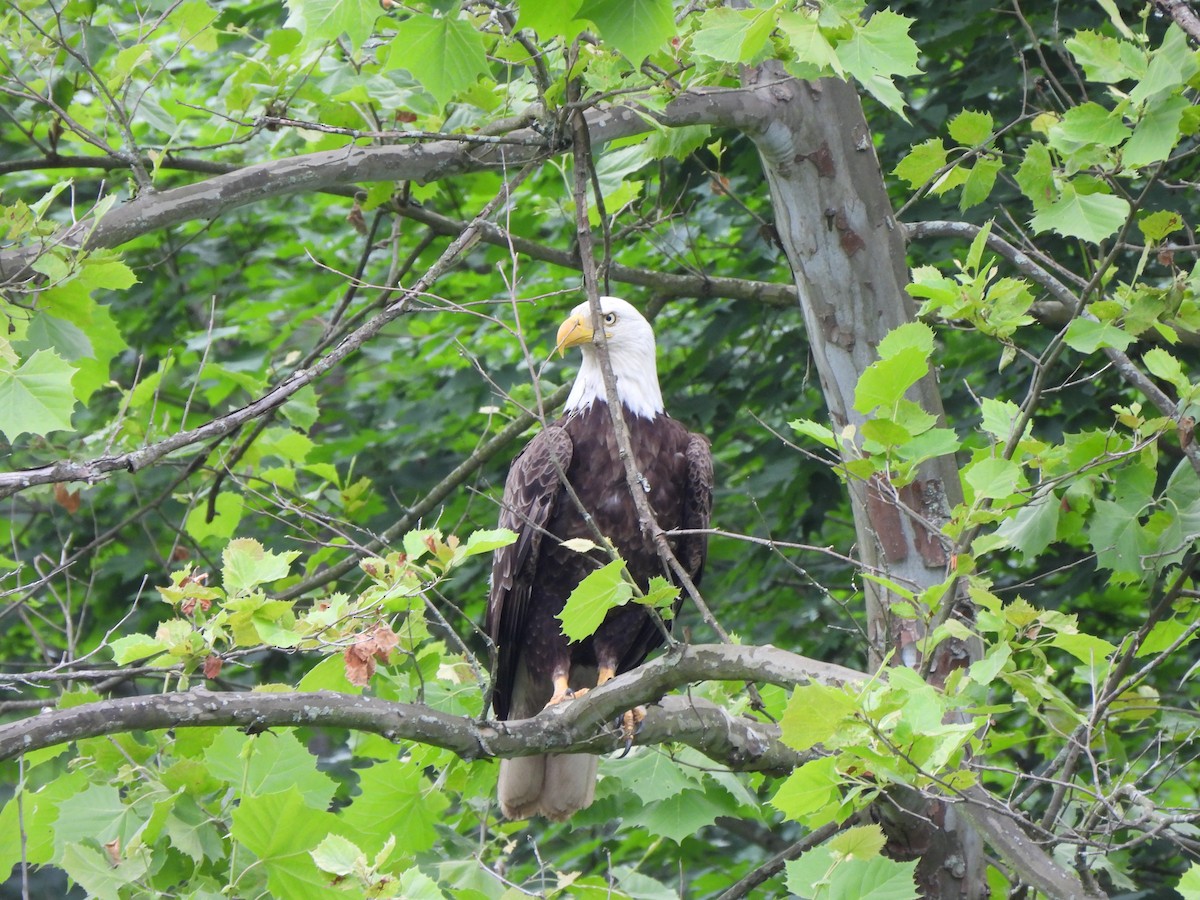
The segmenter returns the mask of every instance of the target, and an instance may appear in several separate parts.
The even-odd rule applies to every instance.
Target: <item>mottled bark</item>
[[[769,64],[746,75],[747,82],[771,89],[778,112],[753,131],[771,192],[779,240],[791,262],[814,361],[835,433],[865,420],[853,407],[855,387],[864,370],[877,359],[876,348],[889,331],[915,318],[914,304],[904,289],[909,280],[902,232],[895,221],[859,99],[852,85],[833,79],[810,83],[789,78],[779,65]],[[919,590],[946,580],[951,552],[939,529],[961,498],[956,462],[948,457],[925,462],[915,482],[897,487],[880,475],[868,481],[848,477],[861,562],[865,570]],[[909,812],[880,807],[894,856],[921,857],[917,878],[928,897],[986,897],[982,843],[950,804],[921,797],[895,797]],[[877,582],[864,580],[873,666],[891,654],[892,663],[920,667],[917,643],[923,636],[920,620],[890,616],[891,594]],[[956,641],[945,641],[929,666],[931,680],[940,684],[953,668],[970,661],[971,647]],[[940,420],[943,410],[933,370],[910,391],[908,396]]]

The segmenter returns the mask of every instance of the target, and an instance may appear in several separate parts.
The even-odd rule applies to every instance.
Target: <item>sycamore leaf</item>
[[[11,442],[24,433],[42,436],[54,431],[71,429],[71,417],[75,404],[71,381],[76,369],[53,351],[38,350],[15,370],[0,370],[0,431]]]
[[[907,32],[914,20],[886,9],[876,13],[850,40],[840,43],[836,49],[837,57],[845,69],[869,92],[886,107],[903,115],[904,100],[893,81],[893,77],[918,74],[918,48]]]
[[[573,37],[579,29],[574,25],[582,0],[539,0],[533,3],[528,2],[520,4],[516,29],[532,29],[544,40],[556,36]]]
[[[1180,125],[1184,112],[1191,104],[1184,97],[1172,95],[1150,103],[1144,115],[1135,128],[1133,134],[1122,149],[1122,162],[1127,167],[1139,167],[1166,160],[1181,137]]]
[[[397,33],[390,46],[385,69],[405,68],[442,106],[489,72],[485,53],[482,35],[468,22],[458,18],[415,15],[397,24]]]
[[[839,788],[840,777],[836,769],[836,760],[832,757],[821,757],[805,763],[793,771],[783,783],[770,801],[771,805],[788,817],[813,827],[831,819],[837,813],[841,800]]]
[[[826,846],[841,858],[866,860],[879,856],[885,843],[885,837],[880,826],[876,824],[852,827],[830,839]]]
[[[965,210],[984,202],[990,194],[999,173],[1003,168],[1003,164],[999,159],[989,158],[980,158],[971,168],[964,184],[960,202],[960,209]]]
[[[310,853],[312,859],[321,870],[337,876],[347,876],[354,872],[357,866],[365,866],[366,860],[365,856],[358,846],[346,838],[336,834],[328,834]]]
[[[1002,499],[1013,493],[1021,474],[1020,466],[1011,460],[998,457],[986,457],[973,465],[964,473],[964,479],[974,490],[976,498]]]
[[[472,556],[488,552],[510,545],[516,541],[517,535],[508,529],[476,530],[468,538],[464,548],[464,556]]]
[[[344,34],[354,48],[358,48],[372,32],[376,19],[383,13],[377,0],[285,0],[290,13],[284,25],[301,31],[309,44],[324,41],[335,41]]]
[[[1064,339],[1068,346],[1082,353],[1091,353],[1102,347],[1115,347],[1123,350],[1133,341],[1133,337],[1110,322],[1099,322],[1091,319],[1079,318],[1072,321],[1068,327]]]
[[[578,18],[589,19],[596,25],[601,37],[627,57],[636,67],[649,55],[657,50],[676,34],[672,0],[584,0],[576,14]]]
[[[858,706],[854,698],[839,688],[814,683],[796,687],[780,722],[781,738],[788,745],[798,750],[807,750],[832,738],[847,719],[856,713]]]
[[[854,408],[865,415],[878,407],[891,408],[903,397],[904,392],[929,372],[929,353],[920,347],[908,347],[886,359],[879,360],[867,367],[861,376],[855,390]]]
[[[1189,869],[1185,872],[1176,886],[1176,890],[1184,900],[1200,900],[1200,863],[1193,862]]]
[[[1143,212],[1139,214],[1138,225],[1139,230],[1148,241],[1153,242],[1161,241],[1170,234],[1183,227],[1183,220],[1177,212],[1166,210],[1159,210],[1151,213]]]
[[[1102,193],[1080,194],[1073,184],[1067,184],[1057,200],[1047,204],[1034,215],[1030,224],[1038,234],[1051,230],[1065,237],[1076,237],[1088,242],[1097,243],[1109,237],[1119,229],[1129,215],[1131,205],[1123,198]]]
[[[587,575],[571,593],[562,611],[557,617],[562,623],[563,634],[571,641],[579,641],[593,634],[599,627],[610,610],[626,603],[631,599],[633,592],[632,586],[622,578],[624,561],[615,560]]]
[[[737,10],[724,7],[707,10],[700,18],[700,25],[691,40],[696,53],[724,62],[749,62],[761,52],[775,24],[773,16],[766,10]]]
[[[291,563],[300,555],[301,551],[290,551],[278,554],[266,550],[256,539],[240,538],[230,542],[223,553],[223,586],[230,596],[248,592],[258,585],[278,580],[286,576]]]
[[[965,110],[953,118],[948,125],[949,134],[955,141],[965,146],[976,146],[982,144],[992,133],[994,126],[994,119],[990,113],[971,110]]]
[[[1029,562],[1041,553],[1056,538],[1061,504],[1053,491],[1048,491],[1020,509],[1016,515],[1003,521],[994,534],[1004,541],[1004,545],[1013,547],[1021,551],[1025,562]]]
[[[902,179],[915,189],[929,181],[947,163],[947,152],[942,139],[934,137],[914,146],[893,170],[894,174]]]
[[[645,829],[655,836],[664,837],[678,844],[688,837],[694,836],[702,828],[712,823],[718,815],[729,814],[736,811],[728,805],[716,802],[708,791],[688,789],[649,805],[631,817],[627,817],[628,823]]]
[[[778,27],[790,44],[793,52],[789,64],[797,63],[812,66],[819,70],[829,70],[841,77],[845,70],[829,40],[820,29],[817,18],[800,12],[783,11],[778,16]]]

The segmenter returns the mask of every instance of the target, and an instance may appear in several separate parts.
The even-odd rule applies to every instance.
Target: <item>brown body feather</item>
[[[619,674],[637,666],[664,638],[645,609],[633,603],[611,611],[594,635],[574,644],[565,639],[557,616],[575,585],[606,560],[598,550],[584,555],[561,545],[564,540],[595,537],[579,505],[589,512],[597,529],[611,541],[643,589],[652,575],[665,574],[652,540],[642,534],[606,404],[601,401],[567,416],[535,437],[513,464],[506,482],[500,524],[518,533],[518,541],[495,554],[486,628],[499,649],[492,704],[499,719],[530,717],[540,711],[552,696],[554,675],[566,674],[573,689],[595,686],[598,668],[609,667]],[[625,411],[636,465],[649,487],[648,498],[659,525],[666,530],[708,528],[711,508],[712,465],[708,442],[663,413],[647,419]],[[595,756],[533,756],[501,762],[499,794],[502,810],[511,819],[540,814],[562,820],[591,802],[596,772]],[[681,535],[671,541],[676,556],[694,581],[700,578],[706,551],[705,535]],[[561,484],[565,476],[578,498],[579,506]]]

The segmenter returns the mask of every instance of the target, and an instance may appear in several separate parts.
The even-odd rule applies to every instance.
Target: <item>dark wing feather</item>
[[[527,620],[530,594],[544,530],[562,493],[561,473],[567,472],[573,453],[572,440],[563,427],[552,425],[540,432],[513,462],[506,480],[499,520],[499,527],[510,529],[519,536],[514,543],[497,551],[494,556],[486,620],[487,632],[499,649],[493,689],[493,705],[499,719],[507,718],[512,693],[519,647],[528,626]]]
[[[682,529],[706,530],[710,526],[714,477],[710,443],[705,437],[692,433],[689,437],[686,453],[687,469],[687,483],[684,496]],[[708,538],[706,534],[685,535],[678,548],[677,557],[694,582],[698,584],[701,578],[706,557]]]

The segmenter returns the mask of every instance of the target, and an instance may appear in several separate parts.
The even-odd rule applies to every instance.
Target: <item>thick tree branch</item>
[[[1185,0],[1152,0],[1152,6],[1173,19],[1195,42],[1200,43],[1200,18],[1192,9],[1190,3]]]
[[[472,171],[522,166],[562,151],[531,128],[512,132],[507,136],[517,144],[483,146],[453,139],[396,146],[354,146],[280,159],[247,167],[187,186],[144,195],[112,209],[98,221],[83,220],[44,242],[0,253],[0,284],[21,281],[31,275],[30,264],[52,245],[91,249],[119,246],[146,233],[196,220],[210,220],[238,207],[289,194],[326,189],[347,184],[386,181],[433,181]],[[716,124],[741,127],[767,115],[773,102],[763,87],[746,89],[715,89],[684,92],[660,113],[652,113],[630,105],[589,110],[587,118],[592,141],[598,145],[653,129],[652,117],[665,126]]]

